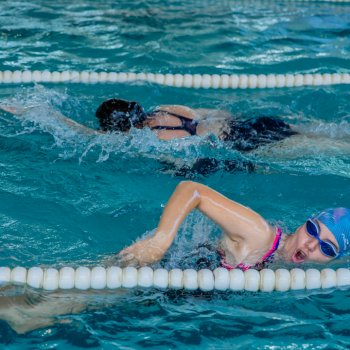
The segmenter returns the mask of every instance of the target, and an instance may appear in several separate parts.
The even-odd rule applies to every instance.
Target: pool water
[[[152,232],[171,193],[183,177],[177,175],[174,167],[165,166],[165,161],[177,164],[191,164],[199,156],[255,162],[257,171],[229,173],[222,170],[207,176],[193,177],[259,212],[273,223],[279,223],[290,233],[311,214],[325,207],[350,206],[350,96],[348,86],[331,86],[252,90],[198,90],[173,88],[141,82],[124,84],[56,84],[0,85],[0,102],[29,108],[19,119],[0,111],[0,266],[32,266],[95,265],[107,255],[118,251],[135,240]],[[252,0],[246,1],[160,1],[97,1],[36,0],[31,2],[0,1],[0,70],[72,70],[231,74],[344,72],[350,70],[350,3]],[[88,311],[66,316],[60,323],[22,335],[15,334],[4,321],[0,325],[0,347],[8,349],[138,348],[265,349],[348,349],[350,342],[349,289],[279,293],[172,293],[156,290],[127,291],[116,295],[107,292],[83,296],[93,307]],[[261,115],[281,116],[306,136],[243,155],[211,136],[204,139],[196,137],[166,142],[159,141],[150,130],[134,130],[128,135],[84,135],[62,123],[60,113],[93,128],[98,126],[94,113],[100,102],[111,97],[138,100],[148,111],[160,104],[183,104],[195,108],[218,108],[245,117]],[[161,266],[175,268],[198,244],[217,237],[219,232],[216,226],[198,213],[192,213],[185,222]],[[345,257],[330,267],[349,266]]]

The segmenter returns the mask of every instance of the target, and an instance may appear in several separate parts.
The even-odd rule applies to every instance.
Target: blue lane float
[[[346,268],[331,269],[327,268],[320,270],[311,268],[306,270],[295,268],[291,270],[283,269],[264,269],[260,271],[252,269],[243,272],[238,269],[228,270],[224,268],[218,268],[213,271],[206,269],[199,270],[189,269],[184,270],[178,269],[167,270],[162,268],[154,269],[146,266],[138,269],[134,267],[121,268],[117,266],[107,267],[98,266],[91,268],[83,266],[77,268],[65,267],[60,269],[35,267],[30,268],[18,267],[11,269],[7,267],[0,267],[0,284],[21,284],[36,288],[50,291],[75,289],[82,290],[94,289],[143,288],[177,289],[210,291],[215,290],[223,291],[227,290],[236,291],[264,292],[297,290],[324,289],[350,286],[350,270]]]
[[[0,84],[44,83],[82,83],[86,84],[103,83],[122,83],[140,81],[181,88],[226,89],[241,89],[274,88],[329,85],[350,84],[350,72],[335,73],[295,74],[230,74],[176,74],[117,72],[64,71],[60,72],[56,71],[7,71],[0,71]]]

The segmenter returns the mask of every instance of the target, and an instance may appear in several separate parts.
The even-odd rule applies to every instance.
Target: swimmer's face
[[[325,263],[331,261],[333,258],[327,256],[322,253],[320,249],[320,245],[317,239],[309,235],[306,230],[306,223],[299,227],[293,235],[292,235],[286,240],[284,248],[285,256],[287,260],[295,263],[310,262],[316,262]],[[339,246],[335,237],[325,225],[317,220],[320,228],[320,232],[319,236],[321,240],[326,241],[330,241],[339,251]]]

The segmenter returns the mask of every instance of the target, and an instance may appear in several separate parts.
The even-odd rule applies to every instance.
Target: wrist
[[[165,253],[170,246],[171,245],[171,241],[164,232],[160,231],[157,230],[153,237],[151,238],[152,242],[157,248],[158,250],[163,252],[163,254]]]

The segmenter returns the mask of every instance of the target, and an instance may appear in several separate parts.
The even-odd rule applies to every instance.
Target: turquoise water
[[[132,84],[96,85],[0,85],[0,100],[31,108],[19,119],[0,111],[0,244],[0,265],[16,266],[97,264],[103,257],[119,250],[155,228],[163,207],[177,183],[183,179],[158,160],[190,163],[200,156],[255,161],[258,170],[252,174],[219,172],[196,179],[257,210],[272,222],[278,222],[289,231],[293,231],[310,214],[328,206],[349,206],[350,185],[350,123],[348,86],[316,87],[256,90],[200,90],[178,89],[137,82]],[[0,6],[0,69],[103,70],[186,73],[245,73],[332,72],[349,70],[350,38],[350,4],[288,1],[147,1],[132,3],[125,1],[36,1],[1,1]],[[0,326],[0,346],[9,349],[129,348],[274,349],[345,349],[349,347],[349,290],[340,290],[262,294],[256,293],[173,294],[155,290],[145,291],[138,290],[116,294],[78,295],[95,308],[64,318],[70,322],[51,326],[23,335],[17,335],[3,322]],[[80,134],[60,122],[59,112],[91,127],[98,127],[93,112],[106,97],[119,97],[139,100],[147,111],[161,104],[183,104],[193,107],[224,109],[245,116],[267,114],[282,116],[306,136],[295,142],[283,144],[243,156],[211,137],[161,142],[148,130],[135,130],[129,135],[88,136]],[[175,267],[200,243],[216,237],[218,230],[213,224],[195,212],[186,221],[162,266]],[[77,296],[63,295],[68,303],[77,300]],[[348,258],[344,259],[333,266],[348,266]]]

